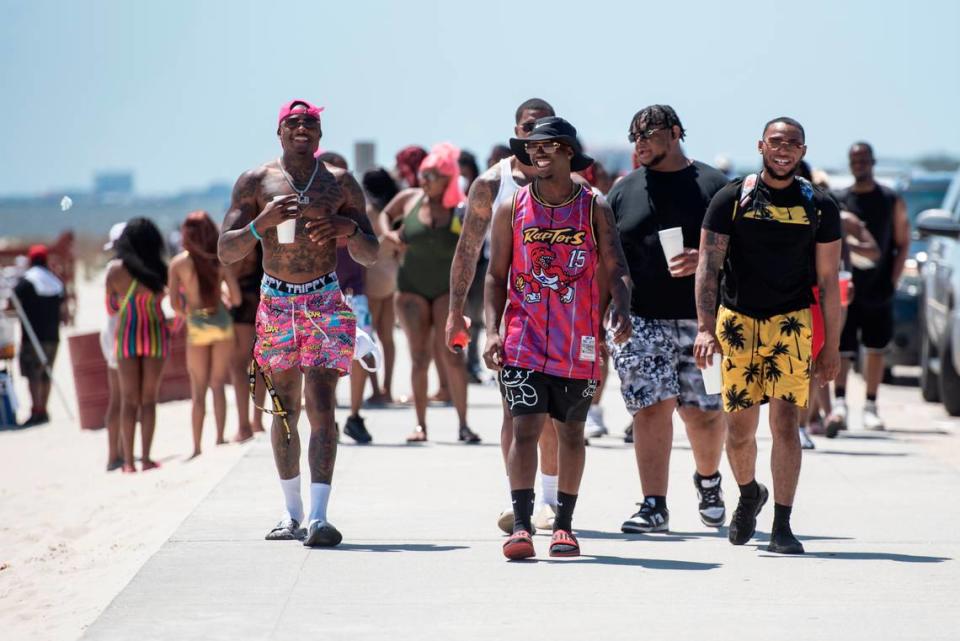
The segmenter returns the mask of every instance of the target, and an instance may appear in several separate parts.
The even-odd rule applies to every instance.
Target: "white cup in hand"
[[[706,394],[720,394],[722,391],[722,381],[721,364],[722,358],[720,354],[714,354],[707,358],[713,361],[708,366],[701,370]]]
[[[659,231],[659,237],[662,248],[669,267],[670,261],[683,253],[683,233],[681,227],[675,227]]]
[[[294,243],[296,226],[296,219],[289,219],[284,221],[276,226],[278,241],[281,244],[289,244]]]

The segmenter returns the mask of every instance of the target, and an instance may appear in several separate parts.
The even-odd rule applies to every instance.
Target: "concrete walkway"
[[[835,441],[817,440],[819,449],[806,455],[793,522],[809,553],[803,557],[781,558],[763,551],[772,518],[772,500],[760,515],[758,539],[743,547],[732,547],[721,532],[702,527],[697,517],[691,454],[678,424],[671,473],[671,533],[645,536],[620,534],[619,525],[640,498],[632,448],[619,438],[626,419],[614,380],[604,399],[612,434],[588,448],[586,471],[575,520],[584,557],[554,561],[547,556],[548,537],[536,536],[537,562],[506,563],[495,521],[506,500],[506,482],[498,446],[499,398],[494,388],[471,386],[471,425],[485,438],[481,447],[456,444],[453,409],[430,409],[432,444],[412,447],[402,443],[413,421],[410,409],[366,412],[375,446],[341,445],[329,518],[344,532],[345,542],[337,549],[307,550],[296,542],[265,542],[262,537],[278,518],[282,503],[268,442],[260,440],[203,502],[86,633],[88,641],[128,640],[417,639],[732,639],[956,639],[960,628],[960,538],[958,421],[945,418],[939,406],[920,403],[916,388],[884,388],[881,399],[891,431],[881,434],[857,431]],[[770,486],[768,431],[761,429],[759,479]],[[729,515],[736,503],[737,490],[725,461],[722,468]]]

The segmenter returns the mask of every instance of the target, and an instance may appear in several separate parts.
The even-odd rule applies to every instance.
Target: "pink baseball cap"
[[[295,99],[283,104],[280,109],[278,119],[278,126],[286,118],[292,115],[302,114],[319,119],[320,113],[324,111],[324,107],[318,107],[302,99]]]

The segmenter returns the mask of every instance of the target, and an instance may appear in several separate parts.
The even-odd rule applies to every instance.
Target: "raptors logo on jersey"
[[[530,273],[518,273],[514,285],[517,291],[521,293],[527,292],[524,299],[528,303],[541,303],[541,291],[545,289],[556,292],[562,303],[569,304],[573,299],[575,291],[571,284],[583,275],[584,270],[574,276],[566,272],[564,268],[556,264],[557,254],[548,247],[540,245],[533,247],[530,251],[531,259],[533,264]]]
[[[595,350],[601,334],[598,286],[595,276],[598,259],[593,223],[593,194],[582,187],[566,202],[556,205],[547,204],[538,199],[530,185],[516,192],[513,211],[513,250],[504,327],[504,364],[568,378],[599,379],[599,365]]]

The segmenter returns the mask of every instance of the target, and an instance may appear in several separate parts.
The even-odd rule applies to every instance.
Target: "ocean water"
[[[138,216],[144,216],[153,220],[164,234],[177,229],[187,214],[197,210],[205,210],[219,225],[229,205],[229,192],[214,194],[185,195],[166,198],[129,198],[107,201],[90,196],[68,194],[73,201],[73,206],[67,211],[61,211],[60,202],[63,194],[39,198],[8,198],[0,200],[0,240],[11,243],[23,240],[51,240],[66,231],[73,231],[78,238],[106,238],[110,228],[113,224]]]

